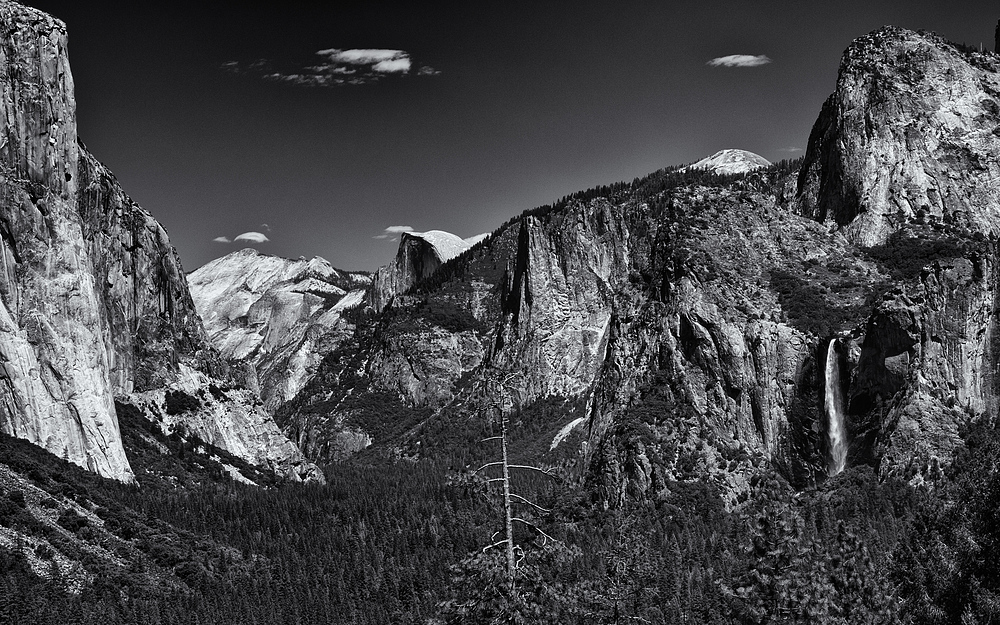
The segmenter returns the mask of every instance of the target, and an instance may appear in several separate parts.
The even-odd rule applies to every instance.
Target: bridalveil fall
[[[842,395],[839,358],[836,349],[837,339],[832,339],[828,346],[825,371],[825,391],[824,402],[827,419],[827,428],[829,452],[828,474],[833,477],[845,469],[847,451],[847,445],[844,421],[843,399]]]

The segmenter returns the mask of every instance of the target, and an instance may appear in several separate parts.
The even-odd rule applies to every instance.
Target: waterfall
[[[832,339],[829,344],[827,353],[825,373],[825,409],[828,421],[829,462],[828,473],[832,477],[845,469],[847,451],[847,446],[844,417],[839,358],[836,349],[837,339]]]

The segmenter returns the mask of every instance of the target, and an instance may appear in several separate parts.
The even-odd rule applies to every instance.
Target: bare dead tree
[[[516,591],[516,579],[518,568],[524,557],[524,550],[514,540],[514,524],[518,523],[530,528],[541,536],[544,544],[548,541],[558,542],[534,523],[518,515],[515,511],[515,506],[527,506],[543,514],[552,513],[548,509],[513,491],[511,484],[511,470],[535,471],[556,480],[555,473],[541,467],[511,463],[508,450],[509,418],[510,410],[518,410],[520,406],[520,390],[516,384],[518,374],[489,376],[486,381],[486,392],[489,409],[493,411],[500,430],[499,435],[486,438],[482,442],[498,441],[500,445],[500,459],[486,463],[473,472],[477,475],[492,468],[500,468],[500,476],[487,479],[487,483],[500,483],[502,487],[502,501],[504,512],[503,538],[497,540],[500,532],[494,534],[492,543],[483,548],[483,553],[502,546],[505,551],[505,573],[506,581],[512,593]]]

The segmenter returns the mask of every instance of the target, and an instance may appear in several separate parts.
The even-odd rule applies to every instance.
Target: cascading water
[[[832,339],[829,344],[827,353],[825,373],[825,408],[828,421],[827,427],[829,448],[829,456],[828,473],[831,477],[843,471],[846,464],[847,448],[846,433],[845,429],[839,358],[836,349],[837,339]]]

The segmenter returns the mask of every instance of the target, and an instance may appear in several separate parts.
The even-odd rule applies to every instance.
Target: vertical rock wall
[[[64,24],[44,14],[9,1],[0,4],[0,225],[2,268],[0,275],[0,354],[4,366],[0,379],[0,427],[6,433],[28,439],[65,458],[101,474],[123,480],[133,477],[122,447],[113,402],[113,388],[110,374],[113,358],[106,341],[99,286],[84,235],[84,227],[76,205],[80,152],[77,144],[73,84],[66,53],[67,39]]]
[[[54,453],[105,476],[130,482],[133,476],[123,448],[114,407],[115,395],[144,407],[151,419],[164,413],[164,388],[204,395],[214,386],[232,387],[228,366],[211,346],[191,298],[181,264],[162,227],[123,192],[112,174],[77,142],[73,81],[68,62],[66,25],[48,15],[8,0],[0,0],[0,365],[0,431],[32,441]],[[185,431],[255,463],[263,464],[292,479],[322,479],[322,475],[281,432],[253,396],[235,388],[230,396],[160,426]]]

